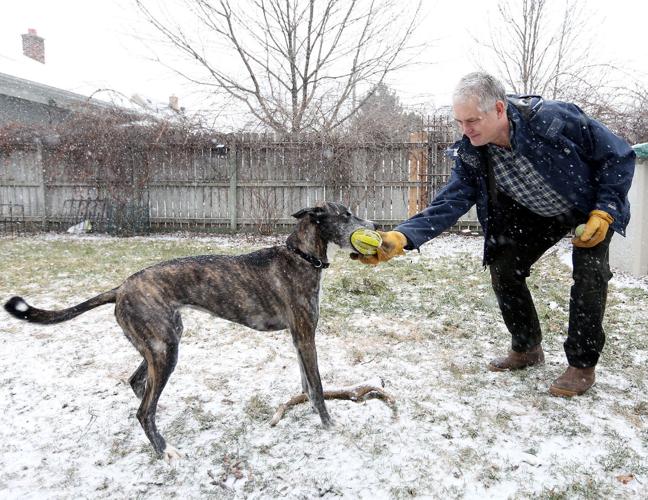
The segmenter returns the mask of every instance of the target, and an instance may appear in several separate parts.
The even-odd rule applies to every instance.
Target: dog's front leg
[[[303,365],[302,358],[299,354],[299,351],[296,346],[298,357],[297,355],[300,371],[302,390],[303,394],[309,397],[310,404],[311,404],[312,411],[319,414],[318,410],[315,406],[314,401],[310,397],[310,391],[307,378],[305,369]]]
[[[299,331],[291,329],[293,340],[298,356],[302,377],[302,386],[319,415],[323,425],[328,428],[333,424],[325,404],[323,389],[317,363],[317,354],[314,339],[314,327],[312,332],[304,333],[303,329]]]
[[[301,356],[299,356],[299,350],[298,350],[297,346],[295,346],[297,350],[298,356],[298,360],[300,371],[301,380],[302,392],[307,395],[309,394],[309,387],[308,382],[302,360]]]

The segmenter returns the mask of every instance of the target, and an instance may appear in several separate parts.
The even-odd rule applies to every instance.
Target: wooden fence
[[[123,225],[134,225],[133,220],[123,215],[127,208],[139,219],[146,219],[143,225],[155,229],[221,228],[233,230],[254,227],[266,232],[293,222],[292,213],[323,200],[342,202],[359,215],[386,227],[394,225],[421,210],[447,181],[452,163],[445,153],[451,141],[447,126],[443,136],[433,131],[411,135],[409,142],[382,144],[348,142],[274,141],[265,136],[243,135],[229,143],[211,147],[169,146],[134,153],[129,164],[121,165],[118,171],[107,172],[98,165],[81,168],[39,146],[27,147],[0,155],[0,228],[36,225],[44,229],[69,225],[88,218],[97,225],[111,218]],[[470,214],[464,225],[475,226]]]

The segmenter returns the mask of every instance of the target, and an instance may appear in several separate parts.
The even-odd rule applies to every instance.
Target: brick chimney
[[[44,39],[37,35],[37,29],[29,28],[27,34],[22,34],[23,50],[24,55],[44,64],[45,62],[45,52]]]

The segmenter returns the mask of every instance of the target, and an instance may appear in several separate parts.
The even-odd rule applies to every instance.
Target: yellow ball
[[[380,247],[382,240],[381,236],[375,231],[367,229],[360,229],[353,232],[351,236],[351,243],[354,249],[358,251],[360,254],[367,255],[375,255],[379,246]]]
[[[583,233],[585,229],[586,224],[581,224],[575,228],[575,236],[579,238]]]

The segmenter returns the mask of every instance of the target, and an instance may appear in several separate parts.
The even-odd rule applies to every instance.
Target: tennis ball
[[[351,234],[351,244],[353,248],[363,255],[373,255],[377,253],[377,250],[380,246],[382,242],[381,236],[375,231],[367,229],[358,229]]]
[[[577,226],[575,230],[575,236],[578,238],[580,238],[584,232],[586,225],[587,224],[581,224]]]

